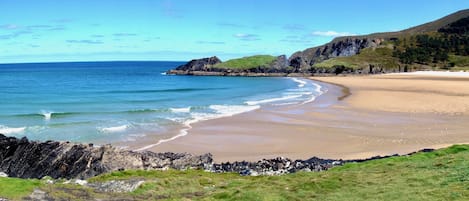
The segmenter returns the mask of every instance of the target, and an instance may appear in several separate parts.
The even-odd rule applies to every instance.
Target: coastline
[[[243,160],[254,161],[264,158],[269,158],[281,156],[296,159],[304,159],[314,156],[337,159],[361,159],[378,155],[403,154],[425,148],[438,148],[457,143],[469,142],[469,135],[465,135],[465,123],[469,119],[467,115],[450,110],[449,113],[413,111],[391,111],[357,107],[356,99],[364,99],[363,90],[352,85],[350,89],[353,95],[343,100],[337,99],[343,96],[343,88],[327,83],[335,83],[342,84],[336,79],[350,79],[350,77],[331,77],[317,78],[313,80],[320,80],[328,88],[328,92],[309,104],[271,108],[266,107],[253,111],[229,117],[200,122],[193,124],[189,134],[172,141],[161,144],[148,150],[158,152],[187,152],[197,154],[212,153],[216,162]],[[393,80],[397,82],[411,78],[402,78],[392,77],[401,75],[383,75],[378,80]],[[354,77],[353,79],[369,81],[368,77]],[[426,80],[434,81],[436,79],[425,77]],[[417,83],[424,78],[417,78]],[[349,87],[347,83],[341,85]]]

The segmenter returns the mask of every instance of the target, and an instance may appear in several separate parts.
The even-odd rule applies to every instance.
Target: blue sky
[[[296,51],[323,44],[338,36],[400,30],[434,20],[456,11],[469,8],[469,0],[362,0],[348,1],[344,0],[328,1],[300,0],[202,0],[198,1],[182,0],[0,0],[0,63],[70,61],[137,60],[176,60],[183,61],[195,58],[217,55],[223,60],[256,54],[289,55]]]

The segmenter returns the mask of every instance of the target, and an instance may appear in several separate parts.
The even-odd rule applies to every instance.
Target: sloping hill
[[[359,54],[363,49],[370,48],[374,49],[380,47],[391,45],[391,49],[396,47],[405,50],[408,44],[398,43],[404,40],[408,42],[416,42],[414,36],[421,35],[428,35],[434,37],[439,37],[438,31],[451,24],[459,21],[459,27],[462,24],[467,23],[464,19],[469,17],[469,8],[449,15],[437,20],[414,27],[400,31],[394,32],[375,33],[367,35],[339,37],[324,45],[307,49],[305,50],[294,53],[289,59],[290,65],[296,69],[305,70],[316,67],[333,66],[335,62],[331,61],[327,62],[327,66],[319,64],[325,60],[334,59],[340,61],[337,65],[341,65],[342,59],[337,59],[341,57],[350,57]],[[356,64],[361,63],[365,64],[371,62],[365,61],[358,61],[360,62],[355,62],[353,66],[345,66],[348,67],[356,67]],[[401,61],[397,54],[393,54],[395,61]],[[458,38],[459,42],[467,40],[465,38]],[[421,66],[430,65],[426,63],[420,63]],[[384,66],[384,68],[395,68],[392,66]],[[386,61],[392,60],[392,58],[385,58]],[[449,55],[456,52],[448,51]],[[456,36],[461,37],[461,33]],[[361,66],[362,68],[366,68],[366,66]],[[396,62],[389,62],[394,64]],[[396,70],[403,69],[403,67]],[[440,39],[443,41],[446,39]],[[368,58],[366,56],[362,58]],[[351,60],[357,60],[356,58]]]

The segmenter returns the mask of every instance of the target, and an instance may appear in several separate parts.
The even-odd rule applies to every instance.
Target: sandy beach
[[[240,160],[255,160],[280,156],[296,159],[305,159],[315,156],[324,158],[345,159],[365,158],[377,155],[404,154],[424,148],[436,148],[456,144],[469,142],[468,124],[469,120],[469,76],[459,76],[451,74],[410,73],[349,77],[315,77],[310,79],[322,82],[328,91],[310,104],[276,107],[264,107],[255,111],[229,117],[200,122],[192,125],[188,135],[169,142],[163,143],[149,150],[160,152],[165,151],[199,153],[212,153],[216,162]],[[347,97],[343,98],[344,90],[351,92]]]

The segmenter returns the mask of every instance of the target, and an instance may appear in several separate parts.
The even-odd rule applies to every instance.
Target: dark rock
[[[53,178],[88,178],[100,174],[112,171],[131,169],[155,169],[168,168],[179,169],[196,168],[203,169],[212,164],[212,156],[208,154],[197,156],[186,153],[166,153],[136,152],[117,149],[109,145],[98,147],[94,147],[87,145],[59,142],[48,141],[43,143],[30,141],[25,138],[19,139],[12,137],[7,137],[0,134],[0,172],[4,172],[12,177],[31,178],[41,178],[45,176],[49,176]]]
[[[294,53],[289,59],[290,65],[293,67],[300,69],[307,69],[314,64],[331,58],[340,57],[346,57],[355,55],[360,53],[361,50],[365,48],[378,46],[382,41],[381,39],[359,38],[350,37],[346,37],[341,39],[337,39],[325,45],[307,49],[305,50]]]
[[[177,67],[175,70],[184,71],[206,71],[209,66],[214,65],[218,63],[221,63],[221,61],[218,57],[214,56],[213,57],[198,59],[191,60],[191,61],[183,65]]]

